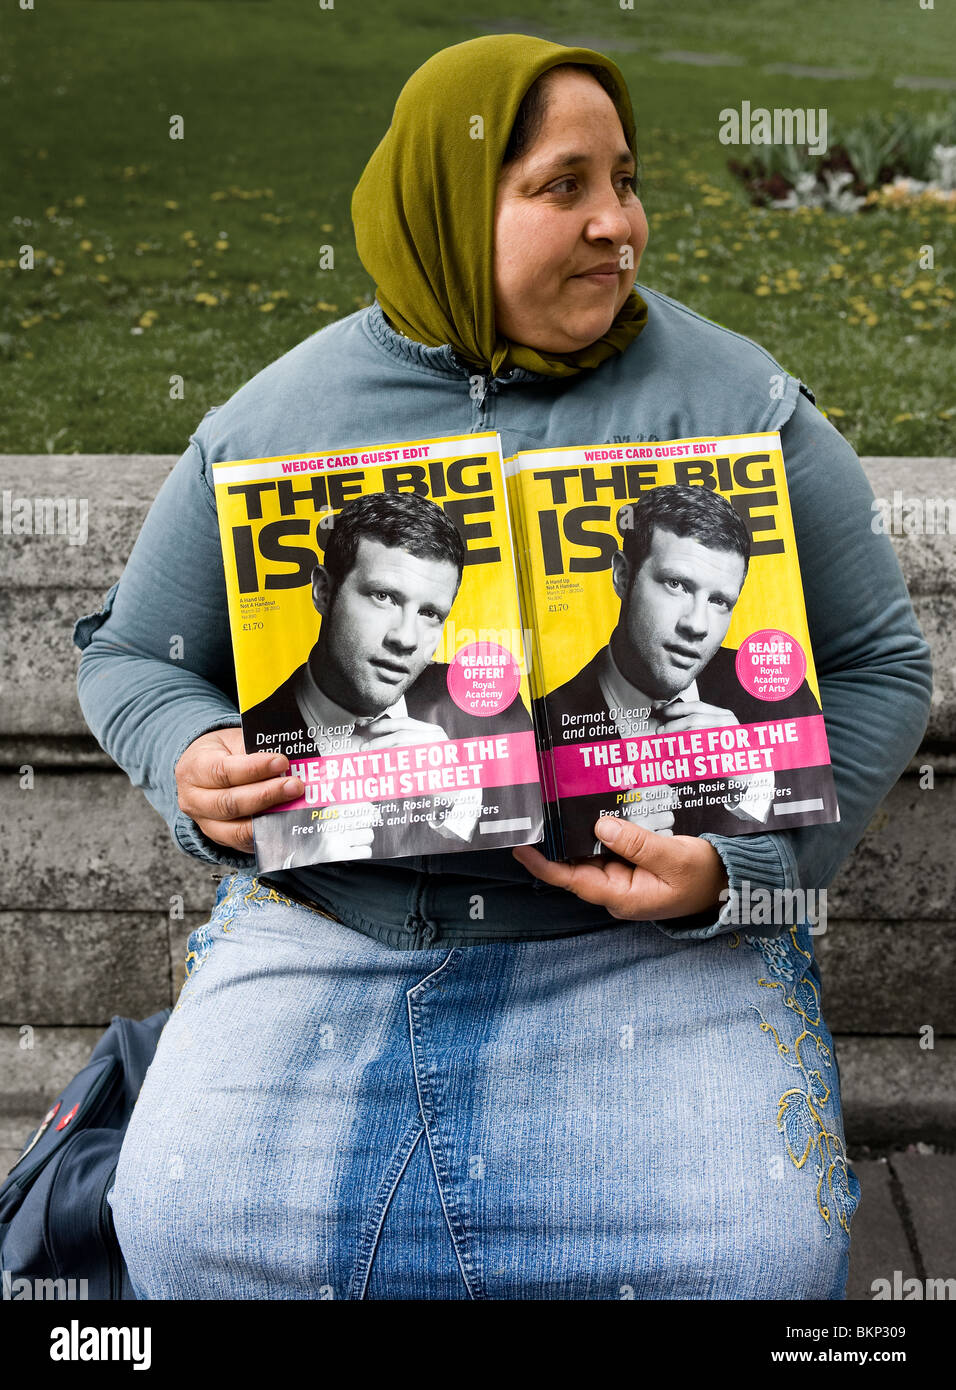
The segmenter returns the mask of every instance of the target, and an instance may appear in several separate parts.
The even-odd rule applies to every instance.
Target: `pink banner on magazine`
[[[600,793],[611,787],[648,787],[666,782],[676,784],[728,777],[737,778],[764,772],[830,765],[823,715],[813,715],[778,721],[774,720],[665,734],[641,735],[628,739],[556,747],[553,752],[554,782],[561,798]],[[555,799],[552,789],[546,789],[549,801]]]
[[[368,749],[304,759],[290,759],[290,775],[299,777],[306,783],[306,795],[270,809],[283,812],[318,805],[340,805],[361,802],[375,802],[419,795],[452,793],[476,787],[490,788],[538,782],[538,760],[533,732],[527,731],[393,747],[378,751]]]

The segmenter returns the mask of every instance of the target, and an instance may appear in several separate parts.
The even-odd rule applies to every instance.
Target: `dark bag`
[[[52,1105],[0,1188],[0,1261],[7,1298],[17,1298],[17,1278],[64,1281],[60,1297],[131,1300],[135,1297],[115,1233],[107,1195],[111,1189],[125,1131],[163,1027],[172,1013],[168,1007],[142,1022],[116,1016],[95,1048],[86,1067],[74,1077]],[[49,1288],[33,1296],[57,1297]]]

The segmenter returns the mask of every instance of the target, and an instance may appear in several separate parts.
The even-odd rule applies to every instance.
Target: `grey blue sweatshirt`
[[[83,651],[78,677],[80,705],[97,740],[166,820],[180,849],[209,863],[254,873],[254,859],[213,843],[178,807],[174,767],[189,744],[208,730],[240,725],[212,476],[212,463],[495,429],[508,456],[521,449],[780,430],[809,623],[841,816],[840,823],[732,837],[706,834],[726,866],[731,890],[822,889],[832,880],[917,747],[927,724],[932,664],[888,536],[871,526],[873,493],[854,451],[815,407],[811,393],[758,345],[639,285],[650,310],[646,327],[625,351],[593,369],[558,381],[518,369],[506,378],[478,378],[447,346],[427,347],[396,334],[377,305],[326,326],[261,371],[224,404],[207,412],[152,505],[125,569],[97,613],[78,619],[73,639]],[[507,850],[309,867],[268,875],[277,886],[392,947],[415,948],[568,935],[612,924],[606,911],[532,879]],[[730,903],[721,912],[654,923],[668,935],[704,937],[734,929]],[[182,637],[182,659],[171,658],[172,636]]]

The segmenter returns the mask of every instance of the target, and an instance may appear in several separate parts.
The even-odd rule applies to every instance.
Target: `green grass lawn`
[[[32,12],[9,3],[1,19],[0,126],[3,130],[0,356],[3,383],[0,452],[180,452],[197,421],[262,367],[324,324],[370,302],[373,286],[356,258],[349,211],[351,192],[408,74],[438,48],[492,30],[518,30],[602,48],[617,60],[629,81],[637,115],[650,234],[640,279],[764,345],[815,390],[820,404],[861,453],[955,454],[956,388],[948,339],[954,293],[952,215],[938,209],[880,210],[849,216],[754,210],[725,166],[731,150],[717,142],[720,109],[741,104],[827,108],[830,141],[868,110],[935,110],[953,100],[948,91],[894,88],[896,76],[950,77],[956,25],[944,0],[931,12],[901,0],[807,0],[799,9],[769,0],[713,5],[712,0],[636,0],[632,12],[616,4],[495,0],[461,10],[435,0],[336,0],[332,10],[305,0],[40,0]],[[862,76],[841,81],[764,72],[775,62],[856,69]],[[745,61],[709,67],[661,61],[669,49],[725,54]],[[36,269],[18,268],[23,243],[36,248]],[[933,246],[936,268],[920,270],[920,247]],[[169,120],[183,116],[185,139],[169,139]],[[169,397],[173,375],[184,379],[183,399]],[[332,247],[335,268],[321,269],[321,247]]]

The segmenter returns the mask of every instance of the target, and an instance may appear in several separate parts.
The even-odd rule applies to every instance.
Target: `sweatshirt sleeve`
[[[254,856],[228,851],[207,838],[178,805],[174,768],[184,750],[201,734],[220,728],[240,726],[215,499],[206,475],[199,428],[154,500],[122,574],[107,594],[100,612],[78,619],[72,639],[83,653],[78,672],[78,695],[83,714],[96,739],[166,820],[178,848],[204,861],[242,869],[254,864]]]
[[[873,492],[854,450],[802,393],[781,435],[808,621],[840,814],[840,822],[736,837],[703,834],[722,857],[732,893],[716,921],[710,913],[656,923],[668,935],[704,938],[735,929],[733,892],[747,879],[754,890],[818,890],[828,885],[862,837],[870,819],[919,746],[928,721],[932,684],[931,652],[919,627],[890,538],[874,523]],[[761,927],[759,935],[780,934],[790,923],[777,923],[775,933]]]

